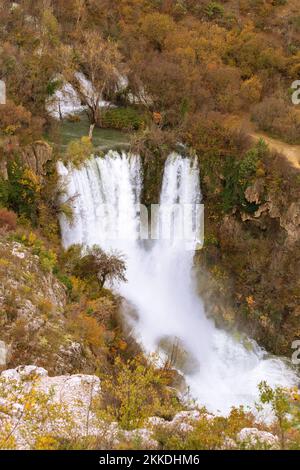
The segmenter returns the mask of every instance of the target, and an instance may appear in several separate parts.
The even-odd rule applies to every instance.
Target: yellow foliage
[[[164,372],[155,367],[155,364],[147,363],[140,357],[137,357],[124,363],[120,358],[116,359],[114,368],[115,376],[110,375],[102,377],[101,388],[101,393],[98,412],[99,417],[108,420],[117,420],[122,428],[127,429],[134,429],[142,426],[146,419],[152,416],[172,417],[178,411],[183,409],[175,395],[166,387],[168,380]]]
[[[241,90],[242,97],[245,101],[248,104],[255,103],[260,101],[262,92],[263,86],[259,78],[255,75],[250,78],[250,79],[246,80],[242,83]]]
[[[74,323],[76,326],[76,332],[81,340],[85,340],[91,347],[100,348],[104,347],[104,341],[103,337],[104,333],[104,328],[99,324],[95,318],[88,316],[83,313],[81,313],[76,319]]]
[[[72,162],[75,167],[79,168],[87,159],[91,157],[93,150],[93,146],[89,137],[85,136],[80,139],[71,141],[68,145],[66,152],[66,154],[68,161]]]
[[[38,436],[38,438],[36,440],[34,447],[35,450],[56,450],[59,448],[59,444],[58,440],[51,436],[46,436]]]
[[[246,299],[246,301],[248,305],[250,308],[254,307],[255,303],[255,301],[253,297],[254,296],[248,296]]]
[[[40,177],[31,170],[26,168],[23,173],[23,177],[20,181],[20,183],[30,189],[36,193],[40,192],[42,187],[40,179]]]

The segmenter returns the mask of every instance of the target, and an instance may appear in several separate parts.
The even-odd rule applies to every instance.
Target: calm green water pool
[[[93,145],[101,150],[117,148],[128,148],[130,141],[130,135],[131,134],[112,129],[103,129],[95,128],[93,135]],[[66,120],[62,122],[60,131],[61,137],[61,142],[63,149],[67,146],[69,142],[75,139],[78,139],[89,134],[89,123],[87,117],[82,114],[80,122],[70,122]]]

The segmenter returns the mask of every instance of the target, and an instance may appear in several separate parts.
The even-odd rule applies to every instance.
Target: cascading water
[[[91,158],[81,170],[68,169],[60,162],[58,171],[66,181],[68,197],[74,198],[74,220],[71,225],[62,215],[61,224],[64,247],[79,243],[89,246],[97,244],[104,249],[115,248],[124,253],[127,259],[127,282],[119,286],[119,291],[134,308],[138,314],[137,318],[128,316],[127,320],[131,323],[135,336],[148,353],[154,351],[159,347],[166,352],[176,343],[178,351],[177,366],[184,374],[191,391],[191,395],[213,412],[227,413],[232,406],[253,405],[257,396],[257,384],[264,379],[271,385],[292,386],[296,379],[293,372],[281,359],[268,357],[254,342],[251,351],[226,333],[215,328],[214,323],[206,318],[201,299],[197,296],[192,273],[194,253],[193,249],[188,250],[183,239],[174,237],[169,240],[157,239],[146,246],[138,240],[140,228],[138,206],[142,187],[142,171],[139,157],[110,152],[103,158]],[[196,205],[201,199],[197,161],[172,153],[166,162],[161,195],[161,208],[157,219],[163,233],[172,231],[178,222],[176,213],[172,219],[165,216],[164,207],[175,204]]]

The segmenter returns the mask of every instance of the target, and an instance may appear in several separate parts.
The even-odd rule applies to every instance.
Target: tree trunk
[[[91,124],[89,130],[89,138],[92,143],[93,137],[93,132],[95,127],[95,123],[93,124]]]

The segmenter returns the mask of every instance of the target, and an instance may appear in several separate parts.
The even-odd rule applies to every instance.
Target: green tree
[[[135,429],[143,425],[146,419],[152,416],[159,416],[170,417],[179,410],[181,406],[174,394],[166,386],[168,383],[166,376],[163,371],[155,367],[155,365],[147,362],[141,356],[124,362],[119,358],[116,359],[113,371],[113,376],[104,376],[101,382],[101,392],[98,407],[98,415],[110,421],[117,420],[123,429]]]

